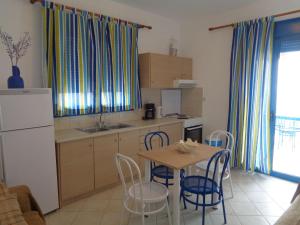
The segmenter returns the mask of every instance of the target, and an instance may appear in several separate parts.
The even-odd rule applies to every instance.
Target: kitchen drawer
[[[144,136],[149,133],[152,132],[158,131],[159,129],[158,125],[157,127],[144,128],[139,130],[139,132],[140,136]]]
[[[163,131],[168,134],[169,138],[170,144],[173,144],[177,142],[183,138],[183,127],[181,123],[174,123],[176,124],[171,124],[160,126],[160,129]]]
[[[131,157],[136,155],[139,150],[139,132],[137,131],[127,131],[129,132],[120,133],[119,136],[119,153],[126,155]]]
[[[144,145],[145,137],[146,136],[141,136],[139,137],[140,141],[139,143]],[[159,138],[160,139],[158,136],[154,136],[152,140],[152,143],[159,142]]]

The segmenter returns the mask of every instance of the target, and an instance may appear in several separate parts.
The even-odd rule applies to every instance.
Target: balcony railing
[[[294,117],[290,117],[276,116],[275,131],[274,149],[273,166],[273,170],[287,174],[296,176],[300,177],[300,168],[299,164],[300,158],[300,118]]]

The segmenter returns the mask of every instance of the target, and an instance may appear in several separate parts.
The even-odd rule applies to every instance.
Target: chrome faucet
[[[102,121],[102,115],[104,114],[100,113],[99,115],[98,126],[99,128],[103,128],[104,126],[104,121]]]

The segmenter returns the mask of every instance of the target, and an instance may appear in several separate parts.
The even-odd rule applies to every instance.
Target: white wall
[[[218,15],[214,15],[185,23],[181,27],[174,21],[137,9],[107,0],[55,0],[58,2],[89,10],[100,12],[107,15],[119,17],[126,19],[153,26],[153,30],[142,29],[140,33],[140,52],[150,52],[167,53],[170,38],[173,37],[178,40],[180,49],[183,55],[188,56],[192,56],[194,61],[194,77],[200,81],[200,85],[204,90],[204,95],[203,116],[206,118],[205,135],[215,129],[225,129],[227,124],[229,81],[230,57],[232,33],[232,28],[230,28],[209,32],[208,27],[216,25],[220,25],[258,17],[270,15],[300,8],[300,0],[261,0],[245,8]],[[18,38],[23,32],[29,31],[31,35],[33,43],[27,54],[20,62],[20,67],[22,75],[25,80],[25,87],[42,87],[41,70],[41,27],[40,4],[31,5],[28,0],[1,0],[0,5],[0,26],[6,31],[13,35],[14,38]],[[9,59],[2,47],[0,47],[0,88],[7,88],[7,79],[11,72],[11,68]]]
[[[213,15],[194,21],[184,23],[182,27],[182,45],[183,55],[189,56],[193,56],[193,74],[195,79],[199,80],[200,86],[203,87],[204,94],[203,111],[203,116],[205,120],[205,125],[204,136],[208,135],[212,131],[218,129],[226,129],[227,125],[227,120],[229,100],[230,59],[232,35],[232,28],[228,28],[214,31],[208,31],[208,27],[221,25],[261,17],[267,16],[296,9],[300,9],[300,1],[290,0],[261,0],[245,8],[218,15]],[[300,16],[300,14],[291,16],[292,17]]]
[[[0,5],[0,26],[2,30],[7,32],[12,36],[16,42],[24,32],[29,32],[31,36],[32,40],[32,45],[28,51],[25,57],[20,60],[19,65],[21,72],[21,76],[24,78],[26,87],[41,87],[41,70],[42,66],[41,59],[41,17],[39,11],[35,8],[26,0],[1,0]],[[4,47],[1,43],[0,48],[0,88],[7,88],[7,78],[12,75],[11,68],[11,64],[9,58],[4,49]]]
[[[41,47],[41,30],[42,26],[41,21],[40,4],[31,5],[28,0],[1,0],[0,5],[0,26],[5,31],[12,35],[14,39],[18,39],[23,32],[30,32],[32,39],[32,45],[27,54],[19,63],[21,74],[25,81],[25,87],[31,88],[34,87],[42,87],[42,82],[41,73],[42,69],[41,54],[42,54]],[[148,52],[167,53],[170,38],[175,38],[180,43],[180,25],[173,21],[147,12],[107,0],[54,0],[58,2],[92,11],[99,12],[105,15],[113,16],[124,19],[152,26],[153,30],[143,29],[140,30],[140,36],[139,40],[140,52]],[[0,88],[7,88],[7,79],[11,74],[11,67],[9,59],[1,44],[0,49]]]

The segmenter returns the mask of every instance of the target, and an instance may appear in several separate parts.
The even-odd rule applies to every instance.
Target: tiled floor
[[[259,174],[247,174],[239,170],[232,170],[232,176],[234,188],[234,198],[225,201],[227,212],[227,225],[268,225],[273,224],[289,205],[289,203],[296,189],[296,184],[291,183],[267,176]],[[116,187],[88,198],[81,200],[45,217],[48,225],[120,225],[120,216],[122,207],[121,202],[121,187]],[[201,211],[195,211],[193,207],[188,207],[189,209],[182,211],[182,220],[181,224],[186,225],[201,225]],[[224,223],[221,209],[216,210],[208,209],[206,216],[206,225],[219,225]],[[141,225],[140,217],[132,216],[127,216],[122,225]],[[157,225],[168,225],[166,214],[163,213],[157,216]],[[146,219],[146,225],[156,224],[156,218],[154,216]],[[225,194],[229,193],[228,183],[225,180]]]

